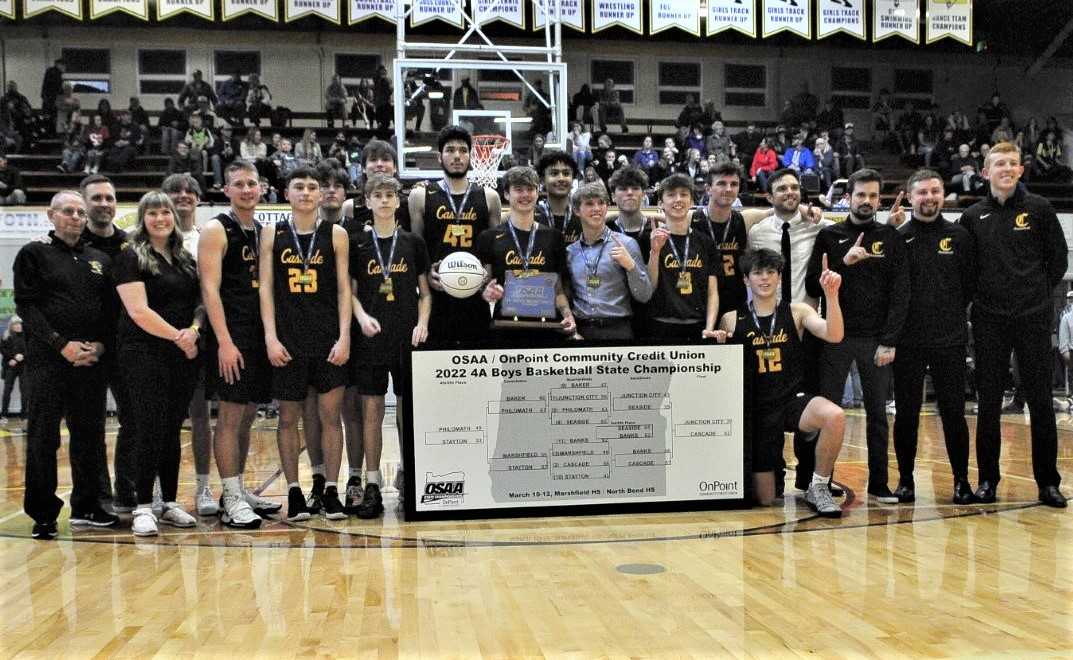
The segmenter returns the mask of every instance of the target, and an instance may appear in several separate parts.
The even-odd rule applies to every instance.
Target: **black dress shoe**
[[[997,500],[996,491],[996,487],[988,481],[982,481],[973,495],[978,503],[993,503]]]
[[[1056,508],[1067,508],[1067,499],[1060,491],[1058,487],[1053,485],[1039,489],[1039,500],[1045,505]]]
[[[828,484],[831,495],[836,498],[845,496],[845,490],[834,482],[830,480]]]
[[[893,496],[898,498],[898,502],[903,504],[915,502],[915,488],[913,483],[899,483],[899,484],[893,493]]]
[[[954,488],[953,503],[961,505],[975,503],[976,499],[971,486],[967,480],[960,480],[955,482]]]

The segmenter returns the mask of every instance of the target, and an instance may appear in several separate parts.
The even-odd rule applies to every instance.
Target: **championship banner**
[[[13,20],[16,18],[14,0],[0,0],[0,17],[4,17]]]
[[[593,28],[591,32],[595,33],[616,25],[639,34],[643,34],[642,0],[593,0]]]
[[[285,22],[289,23],[307,16],[316,16],[337,25],[341,24],[341,7],[340,0],[285,0]]]
[[[277,0],[221,0],[222,20],[227,21],[248,14],[253,14],[274,22],[279,20]]]
[[[972,47],[972,0],[928,0],[927,5],[926,28],[926,43],[929,44],[948,37]]]
[[[426,349],[410,353],[410,388],[403,401],[408,436],[403,444],[407,475],[406,519],[538,514],[567,515],[570,507],[602,507],[614,511],[708,509],[746,506],[746,443],[743,347],[707,344],[680,346],[584,346],[547,349]]]
[[[411,19],[411,26],[417,26],[432,21],[439,20],[462,28],[464,24],[462,5],[463,0],[413,0]]]
[[[125,13],[145,21],[149,18],[148,0],[90,0],[90,19],[96,19],[114,13]]]
[[[649,33],[654,34],[670,28],[677,28],[696,36],[700,36],[700,9],[698,0],[649,0],[650,4],[649,17]]]
[[[24,0],[24,4],[23,19],[28,18],[51,11],[55,11],[79,20],[83,19],[82,10],[82,4],[81,0]]]
[[[863,40],[867,40],[865,14],[865,0],[817,0],[817,38],[821,39],[841,32]]]
[[[362,22],[371,18],[376,17],[391,23],[396,23],[396,4],[394,0],[349,0],[349,19],[348,24],[353,25]]]
[[[874,0],[873,13],[873,41],[877,42],[888,37],[897,36],[907,40],[915,44],[919,44],[919,37],[918,22],[920,14],[920,0]]]
[[[757,24],[755,4],[755,0],[708,0],[708,8],[706,26],[706,36],[711,36],[727,30],[734,30],[753,38],[757,38]]]
[[[548,15],[554,17],[557,3],[561,9],[561,25],[581,32],[586,32],[585,13],[585,7],[582,0],[548,0],[547,11]],[[540,30],[545,28],[544,11],[545,0],[533,0],[533,22],[534,30]]]
[[[517,27],[521,29],[525,29],[525,19],[524,4],[522,0],[471,0],[471,4],[474,14],[474,20],[479,26],[495,21],[500,21]]]
[[[157,0],[157,20],[161,21],[174,16],[184,13],[189,13],[206,19],[212,21],[214,17],[213,0]]]
[[[810,14],[811,0],[762,0],[763,22],[763,37],[769,37],[787,30],[806,39],[811,39],[811,19]]]

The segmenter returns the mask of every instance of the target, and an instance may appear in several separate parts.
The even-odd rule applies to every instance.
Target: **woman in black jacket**
[[[5,421],[8,416],[11,396],[16,381],[20,382],[21,413],[25,416],[25,408],[28,397],[26,390],[26,379],[21,378],[25,365],[26,342],[21,319],[16,316],[12,316],[0,344],[0,353],[2,357],[3,390],[2,399],[2,411],[0,411],[0,421]]]

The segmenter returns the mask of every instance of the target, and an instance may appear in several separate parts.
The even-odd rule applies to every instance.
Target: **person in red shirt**
[[[764,137],[761,141],[753,157],[749,173],[751,181],[755,182],[759,191],[763,192],[767,192],[767,177],[779,167],[778,162],[778,158],[776,152],[769,147],[768,139]]]

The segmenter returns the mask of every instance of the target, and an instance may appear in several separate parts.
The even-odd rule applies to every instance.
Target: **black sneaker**
[[[899,503],[911,503],[915,502],[915,488],[913,482],[899,482],[899,484],[893,493],[893,496],[897,498]]]
[[[876,502],[883,504],[895,504],[899,503],[899,498],[890,491],[886,485],[880,486],[870,486],[867,491],[870,496],[874,498]]]
[[[95,509],[82,512],[72,512],[70,523],[73,526],[109,527],[118,523],[119,519],[116,515],[109,513],[98,505]]]
[[[356,515],[363,498],[363,489],[361,483],[361,478],[357,476],[349,477],[346,487],[344,505],[344,512],[348,515]]]
[[[311,518],[311,514],[307,507],[305,497],[302,492],[301,488],[296,486],[289,489],[288,494],[288,510],[286,520],[289,522],[295,522],[308,520]]]
[[[313,474],[313,486],[306,500],[306,507],[311,514],[318,514],[324,506],[322,501],[325,491],[325,486],[326,480],[323,475]]]
[[[32,530],[32,538],[40,540],[52,540],[56,538],[57,534],[57,526],[55,521],[45,523],[34,523]]]
[[[324,517],[330,520],[338,520],[345,519],[347,515],[342,504],[339,499],[337,489],[333,486],[326,489],[322,499]]]
[[[370,483],[366,485],[362,503],[358,508],[357,514],[359,518],[366,519],[373,519],[382,515],[384,511],[383,501],[379,485]]]

